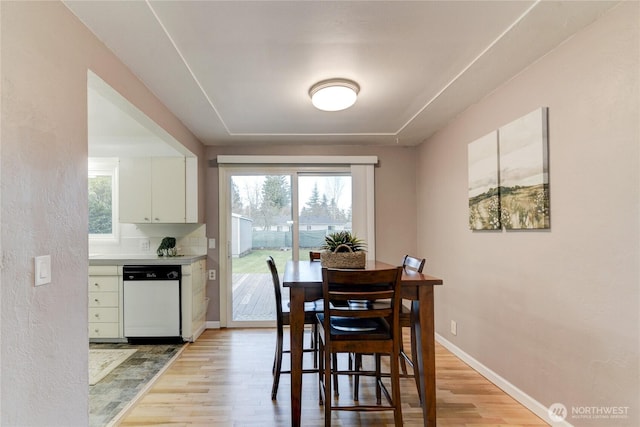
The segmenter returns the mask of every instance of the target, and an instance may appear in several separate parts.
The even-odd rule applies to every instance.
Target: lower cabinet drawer
[[[99,323],[89,322],[89,338],[119,338],[119,323]]]
[[[89,276],[89,280],[88,284],[89,288],[89,292],[118,292],[118,276]]]
[[[89,292],[89,307],[118,307],[118,292]]]
[[[93,307],[89,309],[89,322],[104,323],[104,322],[109,323],[116,323],[119,321],[118,317],[119,311],[117,307],[111,308],[93,308]]]

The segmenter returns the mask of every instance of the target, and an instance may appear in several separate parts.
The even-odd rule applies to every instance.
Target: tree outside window
[[[107,175],[98,175],[89,178],[88,198],[89,216],[89,234],[113,234],[113,221],[112,200],[113,196],[112,187],[112,177]]]
[[[117,235],[117,167],[118,163],[117,159],[89,159],[88,188],[88,210],[89,216],[88,220],[89,228],[88,232],[90,238],[111,239],[115,239]]]

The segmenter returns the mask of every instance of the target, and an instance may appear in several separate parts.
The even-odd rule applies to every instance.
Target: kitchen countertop
[[[199,260],[206,259],[207,255],[183,255],[171,257],[160,257],[154,254],[94,254],[89,256],[89,265],[92,266],[117,265],[187,265]]]

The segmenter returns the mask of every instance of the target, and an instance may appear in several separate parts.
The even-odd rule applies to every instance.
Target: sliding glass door
[[[345,168],[302,170],[272,169],[263,167],[250,170],[243,168],[230,168],[224,176],[227,184],[225,219],[227,234],[225,269],[221,268],[222,279],[226,284],[226,326],[235,327],[258,326],[272,326],[275,320],[275,305],[272,281],[266,262],[267,255],[273,257],[281,277],[287,260],[307,260],[311,250],[320,250],[327,233],[336,230],[352,230],[352,189],[350,171]],[[288,300],[288,289],[283,289],[283,299]]]

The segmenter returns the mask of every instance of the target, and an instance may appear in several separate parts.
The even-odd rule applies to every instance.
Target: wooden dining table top
[[[288,261],[284,271],[283,284],[284,287],[317,287],[322,285],[322,267],[321,262],[315,261],[292,261]],[[416,291],[418,285],[443,285],[443,280],[424,273],[420,273],[409,269],[404,269],[401,280],[403,287],[403,298],[412,299],[418,299]],[[363,270],[376,270],[394,268],[397,266],[376,260],[369,260],[366,264]]]

